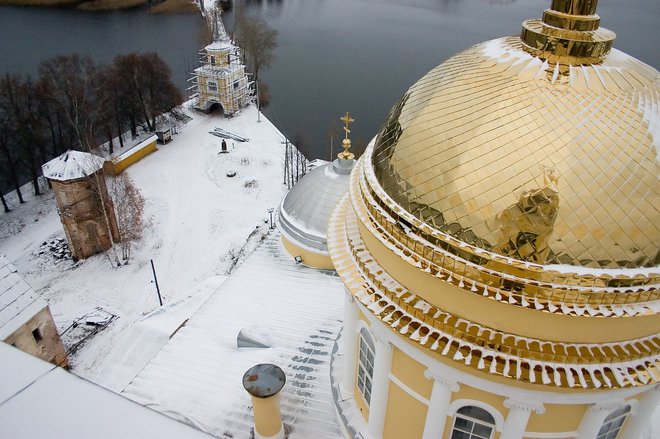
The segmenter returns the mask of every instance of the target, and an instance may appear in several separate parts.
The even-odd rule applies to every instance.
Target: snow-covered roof
[[[123,438],[161,438],[165,437],[188,438],[208,438],[208,435],[137,404],[123,397],[3,343],[0,343],[0,362],[2,366],[0,377],[0,423],[2,430],[14,439],[41,437],[63,438],[68,437]]]
[[[212,43],[206,46],[205,47],[206,50],[212,51],[230,49],[237,49],[235,48],[237,47],[232,45],[228,38],[224,38],[224,39],[219,40]]]
[[[286,372],[286,384],[281,393],[283,422],[291,427],[290,438],[333,438],[341,436],[330,390],[329,361],[334,342],[341,327],[343,288],[341,281],[333,272],[316,270],[294,264],[281,245],[278,233],[272,233],[199,309],[144,368],[135,370],[137,374],[122,392],[127,397],[220,437],[249,437],[253,423],[250,397],[241,384],[244,371],[259,363],[274,363]],[[272,347],[261,349],[237,349],[237,335],[242,329]]]
[[[39,296],[21,277],[17,272],[16,268],[9,262],[5,256],[0,256],[0,340],[4,340],[48,305],[46,301]]]
[[[42,165],[42,172],[45,177],[52,180],[65,181],[83,178],[101,169],[104,163],[104,159],[96,155],[79,151],[70,150]]]
[[[158,136],[154,134],[143,140],[134,146],[130,147],[114,158],[114,161],[118,162],[138,152],[142,149],[156,142],[157,142]]]
[[[226,75],[231,73],[235,73],[240,70],[244,69],[245,65],[238,63],[233,63],[229,65],[219,66],[214,66],[209,64],[205,64],[199,67],[194,70],[195,73],[201,75]]]
[[[279,208],[278,217],[281,228],[284,235],[298,245],[322,252],[327,252],[326,231],[331,214],[340,199],[348,190],[349,175],[353,162],[338,159],[333,162],[316,167],[306,175],[285,195]]]

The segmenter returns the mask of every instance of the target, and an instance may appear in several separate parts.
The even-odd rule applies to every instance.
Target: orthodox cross
[[[351,142],[349,138],[350,128],[350,123],[355,121],[353,118],[352,119],[347,111],[344,116],[339,119],[345,123],[344,129],[345,133],[345,138],[342,142],[342,146],[345,150],[337,155],[340,159],[349,160],[353,159],[354,155],[348,151],[351,145]]]
[[[350,132],[350,123],[355,121],[353,118],[352,119],[347,111],[346,114],[342,117],[339,119],[345,123],[345,127],[343,128],[346,134],[345,137],[347,139]]]

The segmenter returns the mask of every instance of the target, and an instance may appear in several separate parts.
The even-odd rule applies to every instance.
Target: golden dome
[[[351,175],[348,194],[335,209],[328,228],[328,247],[337,273],[369,319],[373,317],[437,358],[522,383],[573,389],[607,389],[643,386],[660,381],[658,321],[660,308],[659,206],[660,74],[654,68],[610,47],[615,34],[597,27],[596,0],[554,0],[542,20],[526,20],[520,37],[507,37],[479,44],[449,59],[411,87],[392,110],[379,134],[370,144]]]
[[[658,141],[660,97],[660,74],[655,69],[615,49],[594,65],[594,51],[578,65],[569,64],[579,58],[544,56],[544,47],[536,50],[516,36],[481,43],[457,55],[431,71],[410,88],[392,110],[375,141],[371,159],[379,184],[399,206],[433,228],[472,246],[512,258],[544,265],[559,264],[597,268],[633,268],[657,266],[660,261],[660,203]],[[603,56],[603,44],[611,44],[612,32],[598,29],[600,42],[594,43]],[[525,21],[523,36],[536,24]]]

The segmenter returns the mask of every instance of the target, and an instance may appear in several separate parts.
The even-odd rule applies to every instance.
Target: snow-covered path
[[[268,208],[276,206],[285,191],[281,176],[282,136],[264,116],[258,124],[255,107],[249,107],[231,120],[218,115],[191,114],[193,118],[168,145],[158,145],[158,150],[126,170],[146,199],[145,215],[150,224],[141,243],[134,248],[130,264],[113,269],[107,253],[94,256],[77,264],[67,261],[57,261],[49,254],[37,254],[42,243],[51,237],[65,237],[51,192],[37,198],[30,196],[29,201],[8,214],[0,213],[0,253],[5,254],[29,284],[48,301],[59,329],[64,330],[76,318],[99,306],[120,317],[99,334],[71,359],[72,370],[83,377],[93,379],[124,332],[143,316],[159,306],[149,261],[153,258],[164,302],[169,302],[212,276],[224,275],[233,262],[231,256],[237,254],[256,227],[256,239],[267,231]],[[229,154],[219,154],[221,139],[207,133],[217,126],[249,138],[247,143],[236,143]],[[227,177],[227,171],[237,172],[234,178]]]

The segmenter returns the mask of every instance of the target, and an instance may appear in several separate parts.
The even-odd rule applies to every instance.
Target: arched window
[[[605,419],[595,439],[616,439],[623,425],[630,410],[630,406],[626,405],[610,413]]]
[[[364,327],[360,331],[359,347],[358,368],[357,385],[360,392],[364,398],[368,405],[370,402],[372,387],[374,356],[375,349],[373,340],[368,331]]]
[[[495,420],[489,412],[479,407],[473,406],[465,406],[457,409],[451,436],[451,439],[490,439],[493,435],[495,428]]]

